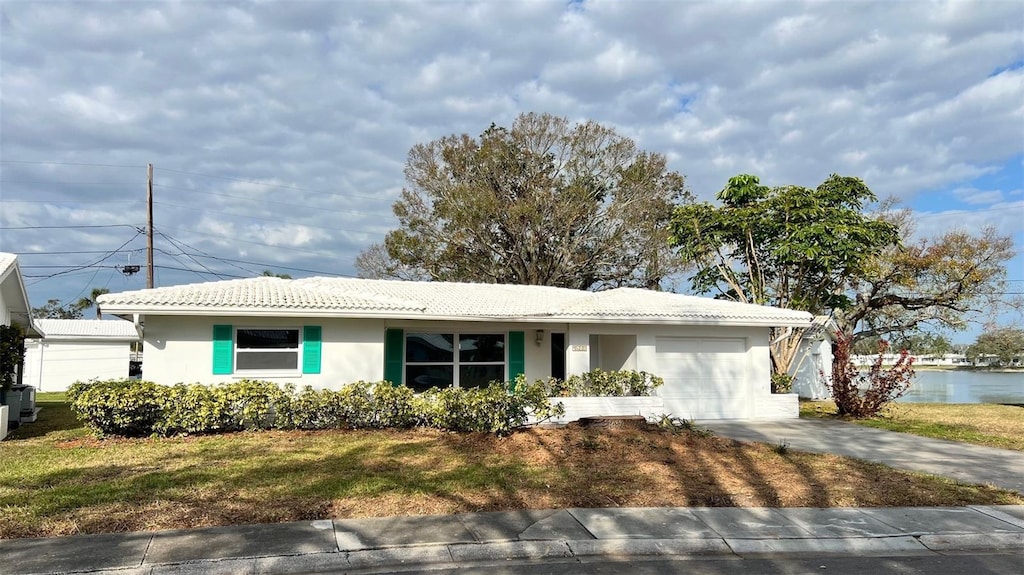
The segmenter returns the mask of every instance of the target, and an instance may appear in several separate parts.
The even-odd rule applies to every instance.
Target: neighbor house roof
[[[283,316],[376,317],[483,321],[495,319],[524,322],[571,320],[593,322],[808,326],[813,318],[809,313],[686,295],[629,288],[593,292],[542,286],[441,282],[419,282],[317,277],[292,280],[270,277],[258,277],[124,292],[100,296],[98,303],[105,313],[120,314]]]
[[[46,339],[78,339],[101,340],[135,341],[140,340],[137,330],[132,322],[121,320],[54,319],[34,319],[35,325],[42,336]]]

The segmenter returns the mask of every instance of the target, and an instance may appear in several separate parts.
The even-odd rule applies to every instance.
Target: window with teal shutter
[[[212,337],[213,343],[213,350],[212,373],[215,375],[224,375],[233,373],[233,327],[230,325],[214,325]]]
[[[403,381],[404,339],[404,330],[392,328],[386,330],[384,350],[384,358],[385,362],[384,371],[384,379],[396,386],[401,385]]]
[[[509,331],[509,345],[508,374],[510,385],[514,385],[514,380],[525,372],[525,332],[521,331]]]
[[[321,326],[303,326],[303,349],[302,374],[321,374],[321,366],[322,330]]]

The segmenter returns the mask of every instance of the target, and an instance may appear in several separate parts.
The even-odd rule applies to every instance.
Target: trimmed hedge
[[[572,375],[564,381],[552,378],[547,383],[549,395],[556,397],[587,397],[610,396],[616,397],[635,396],[651,396],[654,390],[664,384],[664,379],[644,371],[627,370],[617,371],[604,371],[600,369],[595,369],[580,375]]]
[[[76,416],[100,436],[114,435],[131,437],[221,433],[245,430],[278,429],[377,429],[422,426],[450,430],[504,434],[526,424],[530,416],[542,421],[565,412],[560,404],[551,405],[545,382],[528,383],[521,375],[513,384],[493,383],[489,387],[464,389],[456,388],[434,389],[417,396],[411,388],[383,382],[354,382],[337,391],[305,388],[297,392],[292,385],[280,386],[272,382],[245,380],[219,385],[185,384],[166,386],[139,380],[114,380],[78,382],[69,387],[67,397]]]

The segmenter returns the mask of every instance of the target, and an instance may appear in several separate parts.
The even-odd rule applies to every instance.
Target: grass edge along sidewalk
[[[634,507],[869,507],[1003,505],[1024,505],[1022,496],[986,486],[974,486],[843,457],[796,452],[781,445],[747,444],[690,432],[653,427],[590,430],[577,426],[525,430],[508,436],[451,433],[425,429],[373,431],[278,431],[191,437],[99,440],[92,437],[73,417],[60,395],[40,394],[40,420],[20,430],[0,447],[0,538],[34,537],[380,516],[405,516],[527,509]]]

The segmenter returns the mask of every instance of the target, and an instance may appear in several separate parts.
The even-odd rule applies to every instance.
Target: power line
[[[117,248],[107,253],[107,254],[93,262],[77,266],[73,266],[64,271],[45,276],[33,283],[37,283],[46,279],[75,272],[86,269],[90,269],[97,266],[122,250],[126,246],[140,235],[142,234],[136,228],[136,234]]]
[[[56,229],[85,229],[108,228],[129,227],[127,228],[137,229],[137,226],[126,224],[111,224],[107,225],[73,225],[51,226],[32,226],[10,227],[0,227],[0,230],[33,230]]]
[[[169,186],[161,184],[153,184],[156,187],[173,190],[192,192],[202,194],[262,203],[263,204],[272,204],[293,207],[300,207],[324,212],[339,213],[344,213],[362,216],[369,216],[376,215],[377,212],[329,209],[324,207],[305,204],[299,204],[292,202],[284,202],[236,195],[175,186]]]
[[[0,160],[0,164],[18,164],[41,165],[83,166],[92,167],[128,168],[142,168],[145,166],[135,165],[124,165],[108,164],[86,163],[66,162],[46,161],[36,161],[14,160]]]
[[[379,200],[379,197],[348,194],[342,194],[308,188],[278,184],[273,184],[252,180],[223,176],[214,175],[164,168],[155,168],[160,171],[196,176],[245,183],[273,188],[284,189],[345,198],[355,198]]]
[[[195,263],[212,274],[217,276],[222,277],[201,262],[200,262],[190,255],[186,253],[184,253],[184,249],[168,236],[161,232],[157,232],[160,236],[169,241],[169,242],[180,250]]]
[[[215,259],[219,259],[202,250],[184,242],[180,240],[174,239],[172,240],[171,236],[167,235],[162,232],[157,232],[161,235],[167,239],[190,248],[195,251],[201,254],[205,254],[206,257],[212,257]],[[233,267],[237,268],[252,274],[258,274],[255,271],[244,268],[240,266],[229,263]],[[185,251],[179,247],[183,252]],[[197,257],[203,257],[202,255]]]
[[[180,268],[171,266],[155,265],[154,267],[158,269],[163,269],[179,271],[185,271],[195,273],[201,277],[204,273],[208,275],[225,276],[220,279],[228,278],[239,279],[245,279],[248,276],[242,276],[230,274],[219,274],[211,272],[204,272],[197,270],[186,268]]]

